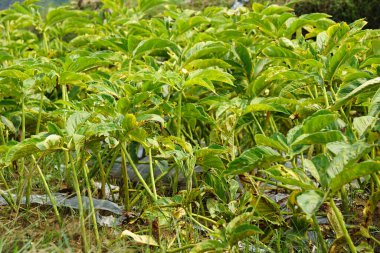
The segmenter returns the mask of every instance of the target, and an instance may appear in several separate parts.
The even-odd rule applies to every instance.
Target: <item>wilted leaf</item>
[[[159,246],[158,244],[152,236],[144,235],[138,235],[128,230],[124,230],[121,235],[123,237],[127,236],[132,237],[133,240],[138,243],[141,244],[153,246]]]

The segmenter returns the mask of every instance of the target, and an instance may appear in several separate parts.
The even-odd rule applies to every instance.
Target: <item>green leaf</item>
[[[190,253],[199,253],[211,251],[221,252],[227,248],[227,244],[226,246],[223,242],[215,240],[206,240],[196,244],[196,246],[191,249]]]
[[[15,134],[16,133],[16,129],[12,121],[8,120],[6,117],[2,116],[0,116],[1,122],[5,126],[13,133]]]
[[[58,8],[49,11],[46,17],[46,25],[48,26],[52,26],[60,22],[64,22],[62,21],[68,20],[75,17],[79,17],[84,14],[77,11],[64,9],[62,8]]]
[[[28,156],[34,154],[38,153],[40,150],[36,145],[38,143],[43,140],[40,138],[30,138],[32,139],[27,139],[22,142],[15,145],[9,148],[5,158],[6,163],[9,163]]]
[[[353,144],[346,147],[346,148],[342,149],[340,153],[338,153],[337,157],[336,155],[330,163],[326,171],[327,174],[329,178],[329,181],[333,180],[338,174],[342,172],[345,168],[350,166],[357,161],[363,156],[372,150],[372,145],[370,145],[362,141],[358,141]]]
[[[363,68],[367,66],[374,65],[380,65],[380,55],[373,55],[371,56],[370,56],[366,58],[365,59],[360,65],[360,68]]]
[[[195,79],[204,79],[208,80],[213,81],[223,82],[231,85],[234,86],[233,80],[235,79],[232,75],[228,73],[218,69],[207,68],[209,69],[203,69],[194,71],[189,74],[188,80]]]
[[[362,117],[357,117],[353,119],[353,127],[357,132],[359,137],[361,137],[367,130],[372,128],[378,119],[378,118],[370,116],[360,116]]]
[[[165,124],[165,120],[159,115],[155,114],[141,114],[136,117],[137,122],[152,121],[158,122],[162,124],[162,125]]]
[[[288,151],[288,147],[281,142],[270,137],[268,137],[262,134],[256,134],[254,137],[256,144],[262,146],[267,146],[281,151],[286,152]]]
[[[71,72],[83,72],[88,71],[92,69],[97,68],[101,66],[107,65],[110,63],[108,62],[97,58],[91,57],[80,57],[75,60],[71,62],[68,63],[66,67],[66,71]],[[81,80],[83,78],[82,76]]]
[[[0,71],[0,77],[6,77],[18,79],[22,81],[23,81],[29,78],[29,75],[19,70],[15,69],[3,69],[1,70]]]
[[[180,48],[173,42],[165,39],[157,38],[151,38],[153,39],[148,39],[141,42],[138,45],[134,50],[133,52],[133,56],[136,57],[146,53],[149,53],[155,50],[161,50],[169,48],[170,49],[177,55],[180,55]]]
[[[332,113],[327,110],[322,110],[324,111],[319,111],[305,120],[303,123],[302,129],[303,133],[314,133],[321,130],[335,121],[338,117],[338,115]]]
[[[345,139],[345,136],[340,131],[336,130],[331,130],[333,131],[319,132],[308,134],[303,134],[298,137],[290,146],[301,145],[325,144],[331,142],[340,141]]]
[[[285,59],[287,59],[298,60],[302,58],[299,55],[288,49],[276,46],[268,46],[270,47],[266,47],[263,51],[263,54],[268,57],[273,58],[277,58],[282,60]]]
[[[138,3],[138,10],[143,13],[148,11],[149,10],[153,9],[151,8],[156,8],[161,5],[168,2],[167,0],[139,0]]]
[[[328,28],[326,32],[322,33],[320,33],[317,37],[317,44],[320,50],[325,55],[326,55],[332,51],[335,47],[339,46],[341,41],[345,38],[350,30],[350,28],[346,23],[342,22],[343,23],[338,23],[333,25]]]
[[[309,190],[297,195],[296,199],[298,204],[302,210],[306,213],[307,217],[309,218],[317,212],[322,203],[323,199],[323,193],[315,190]]]
[[[138,235],[128,230],[124,230],[121,235],[122,237],[126,237],[127,236],[132,237],[133,240],[138,243],[141,244],[153,246],[159,246],[159,245],[152,236],[144,235]]]
[[[250,205],[253,209],[256,217],[260,217],[265,220],[273,224],[277,225],[281,225],[284,221],[283,215],[281,213],[280,207],[278,204],[268,197],[264,195],[259,195],[261,196],[252,196],[252,199]]]
[[[226,173],[231,174],[240,174],[251,171],[257,166],[262,163],[268,163],[283,160],[283,157],[275,150],[269,147],[262,146],[258,146],[245,151],[237,158],[229,163]]]
[[[70,135],[72,135],[78,130],[81,125],[85,124],[90,117],[91,115],[90,113],[82,111],[83,112],[76,112],[71,115],[70,116],[67,121],[66,126],[67,133]]]
[[[148,136],[147,132],[144,129],[140,128],[136,128],[128,132],[128,136],[130,140],[138,142],[145,145],[146,139]]]
[[[215,56],[225,54],[228,50],[226,46],[223,43],[219,42],[215,42],[209,41],[207,42],[200,42],[194,45],[191,48],[184,52],[184,56],[183,56],[185,59],[184,66],[188,64],[192,61],[196,59],[205,58],[215,58]]]
[[[86,129],[85,134],[87,138],[94,136],[107,136],[111,133],[110,132],[121,130],[115,123],[111,122],[101,122],[103,123],[90,124]]]
[[[269,5],[268,7],[261,11],[262,16],[263,15],[267,15],[269,16],[275,14],[283,14],[285,12],[289,12],[293,11],[293,9],[289,7],[283,5],[271,4],[273,5]]]
[[[211,67],[219,67],[225,69],[231,67],[231,65],[221,59],[211,58],[213,59],[197,59],[193,60],[188,63],[183,65],[183,68],[189,71],[192,71],[198,69],[205,69]]]
[[[341,46],[334,54],[328,63],[328,70],[327,79],[328,79],[332,80],[334,77],[339,68],[352,58],[355,55],[361,51],[365,50],[365,48],[350,48],[348,44],[344,44],[346,45]]]
[[[39,150],[44,151],[49,150],[60,147],[62,145],[63,141],[61,136],[59,135],[52,134],[48,136],[47,135],[46,139],[41,142],[37,143],[36,146]]]
[[[355,179],[365,176],[370,175],[379,171],[380,171],[380,162],[378,161],[365,161],[360,163],[349,167],[344,168],[341,172],[335,175],[331,180],[330,185],[329,185],[333,193],[339,190],[346,184],[351,182]]]
[[[286,114],[286,115],[290,115],[290,114],[282,105],[274,103],[254,103],[256,104],[251,104],[247,106],[244,112],[245,114],[248,113],[262,111],[280,112]]]
[[[380,88],[379,88],[371,100],[371,102],[368,108],[368,115],[371,116],[375,117],[379,114],[380,110]]]
[[[236,43],[235,50],[235,51],[239,58],[242,63],[246,76],[250,82],[252,73],[253,67],[252,62],[252,58],[250,54],[248,49],[243,45],[240,43]]]
[[[248,224],[242,224],[237,226],[236,226],[228,231],[229,232],[228,241],[230,246],[236,245],[238,242],[244,239],[257,234],[263,234],[264,232],[258,227],[254,225]]]
[[[209,90],[216,94],[216,91],[214,86],[211,81],[205,78],[192,78],[188,80],[184,83],[184,88],[194,86],[192,85],[196,85],[204,87]]]
[[[303,190],[309,190],[314,189],[316,188],[307,176],[302,170],[295,169],[293,168],[291,169],[281,165],[277,165],[263,171],[264,172],[268,174],[272,178],[286,185],[290,185],[295,186],[302,189]]]
[[[367,90],[372,88],[376,88],[380,87],[380,77],[376,77],[376,78],[370,80],[363,83],[363,84],[356,88],[347,95],[344,97],[336,101],[334,105],[330,106],[332,110],[336,110],[343,106],[343,105],[348,103],[351,99]]]

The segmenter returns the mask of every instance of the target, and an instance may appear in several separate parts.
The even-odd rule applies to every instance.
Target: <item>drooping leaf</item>
[[[300,194],[296,197],[298,205],[299,205],[309,218],[317,212],[322,203],[323,198],[323,194],[321,192],[314,190],[309,190]]]
[[[379,114],[380,110],[380,88],[379,88],[371,100],[371,102],[368,108],[368,115],[371,116],[375,117]]]
[[[256,134],[254,138],[257,145],[266,146],[276,149],[281,151],[286,152],[288,151],[288,147],[281,142],[273,138],[260,134]]]
[[[268,169],[264,170],[265,173],[269,174],[269,176],[277,181],[281,182],[286,185],[289,185],[294,186],[303,190],[309,190],[314,189],[316,188],[305,174],[300,170],[287,168],[281,165],[276,165],[278,166],[273,166]]]
[[[70,116],[67,121],[66,126],[67,133],[70,135],[74,134],[82,124],[83,124],[88,120],[91,115],[90,113],[82,111],[83,112],[76,112],[71,115]]]
[[[378,119],[374,117],[370,116],[360,116],[362,117],[357,117],[353,119],[353,127],[357,132],[360,138],[368,129],[369,129],[375,124]]]
[[[344,149],[339,153],[333,159],[330,163],[326,171],[330,181],[332,180],[346,168],[344,167],[349,167],[372,149],[372,146],[362,141],[358,141]]]
[[[36,144],[36,146],[39,150],[43,151],[50,150],[55,148],[59,148],[61,146],[62,142],[62,137],[59,135],[52,134],[48,136],[43,141]]]
[[[5,158],[6,163],[10,163],[19,159],[22,158],[38,153],[41,150],[35,145],[44,139],[38,138],[30,138],[32,139],[27,139],[22,142],[15,145],[9,148]]]
[[[344,97],[336,101],[334,105],[330,106],[332,110],[336,110],[343,106],[345,104],[359,94],[362,93],[367,90],[373,88],[380,87],[380,77],[377,77],[375,78],[365,82],[354,90]]]
[[[330,185],[329,185],[333,193],[339,190],[340,190],[342,186],[351,182],[355,179],[365,176],[370,175],[379,171],[380,171],[380,162],[376,161],[365,161],[360,163],[359,163],[352,166],[346,167],[339,173],[334,176],[331,180]]]
[[[251,79],[252,69],[253,71],[252,59],[248,49],[243,45],[241,43],[237,43],[235,47],[235,50],[239,58],[242,63],[243,68],[248,79],[249,82]]]
[[[262,163],[267,162],[281,161],[284,158],[278,152],[273,149],[269,147],[262,146],[258,146],[247,150],[244,152],[237,158],[231,162],[229,164],[227,172],[229,174],[239,174],[253,170],[257,166]]]

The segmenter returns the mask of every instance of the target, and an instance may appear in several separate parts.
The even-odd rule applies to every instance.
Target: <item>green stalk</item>
[[[173,169],[174,165],[171,165],[168,169],[161,174],[155,179],[155,183],[159,182],[159,181],[165,176]],[[138,195],[131,201],[131,206],[134,206],[144,192],[145,191],[140,191]]]
[[[22,126],[21,141],[24,141],[25,139],[25,99],[23,96],[21,103],[22,101]]]
[[[41,123],[42,113],[43,99],[44,95],[42,91],[41,93],[39,107],[39,111],[38,116],[36,130],[36,134],[38,134],[40,130],[40,125]]]
[[[73,162],[72,156],[70,155],[68,150],[65,150],[65,157],[69,157],[72,173],[74,188],[75,189],[78,201],[78,205],[80,220],[81,229],[83,244],[83,248],[84,252],[88,252],[90,251],[90,247],[88,243],[86,229],[85,225],[84,210],[83,205],[80,188],[76,170],[75,166]]]
[[[124,206],[126,210],[129,210],[130,203],[129,202],[129,190],[128,175],[126,163],[126,144],[124,141],[121,145],[122,166],[122,170],[123,188],[123,200]]]
[[[0,196],[3,197],[3,198],[7,203],[13,210],[13,211],[17,212],[17,209],[14,203],[14,201],[11,195],[8,198],[7,194],[4,193],[3,190],[0,189]]]
[[[2,144],[3,145],[7,144],[6,143],[4,135],[4,128],[2,124],[0,122],[0,132]]]
[[[326,88],[324,84],[324,83],[320,86],[322,86],[323,97],[324,97],[326,109],[327,108],[329,107],[328,95],[327,94]]]
[[[48,196],[52,204],[54,212],[61,227],[62,227],[63,224],[57,207],[55,199],[52,195],[50,189],[42,171],[35,158],[33,154],[32,156],[31,156],[34,163],[40,176],[43,183],[43,185]]]
[[[154,195],[145,181],[138,170],[132,159],[126,149],[126,147],[122,146],[123,152],[124,152],[127,159],[129,163],[134,171],[140,182],[143,186],[147,192],[152,198],[155,202],[157,200],[157,196]]]
[[[42,40],[43,44],[43,48],[46,54],[48,54],[49,49],[48,47],[48,43],[47,39],[48,40],[46,32],[46,30],[44,30],[43,33],[43,42]]]
[[[328,251],[328,249],[322,233],[318,222],[316,218],[316,214],[312,215],[312,218],[315,229],[316,230],[319,242],[320,245],[322,249],[321,250],[322,253],[327,253]]]
[[[331,197],[330,201],[330,205],[337,220],[338,220],[339,226],[342,232],[352,253],[356,253],[357,251],[353,242],[349,234],[344,221],[342,214],[338,208],[337,207],[333,199]]]
[[[343,185],[340,192],[341,193],[342,203],[343,211],[346,215],[347,214],[350,212],[349,206],[349,203],[348,194],[346,189]]]
[[[259,122],[253,112],[252,114],[253,118],[261,133],[265,136],[266,136],[265,133],[262,128]]]
[[[92,197],[92,193],[91,188],[90,181],[88,177],[87,170],[88,170],[85,159],[86,158],[82,157],[82,164],[81,166],[83,171],[83,175],[84,177],[88,195],[90,207],[90,214],[92,218],[94,232],[95,234],[95,240],[98,248],[100,249],[101,243],[97,225],[96,216],[95,210]]]
[[[103,200],[106,196],[106,176],[104,167],[101,159],[100,154],[101,153],[97,152],[96,156],[99,166],[100,170],[101,186],[101,198],[103,198]]]
[[[154,174],[153,161],[152,157],[151,148],[148,148],[149,161],[150,169],[150,173],[151,181],[154,197],[156,200],[157,198],[157,193],[155,183],[155,178]]]
[[[181,127],[182,121],[181,123],[182,119],[182,90],[179,91],[178,100],[178,106],[177,123],[177,137],[181,138]]]
[[[196,244],[188,244],[179,248],[168,250],[166,250],[166,253],[171,253],[182,252],[187,249],[193,248]]]

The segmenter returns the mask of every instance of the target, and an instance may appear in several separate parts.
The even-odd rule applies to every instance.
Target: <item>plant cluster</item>
[[[121,163],[120,199],[113,198],[128,214],[134,213],[139,217],[128,221],[121,240],[131,240],[131,247],[144,244],[147,250],[173,252],[239,251],[288,252],[329,252],[370,252],[379,248],[377,205],[380,198],[379,158],[380,64],[380,30],[364,30],[365,20],[336,23],[323,13],[308,14],[297,17],[289,6],[253,4],[251,8],[232,10],[220,7],[210,7],[200,11],[184,10],[163,0],[140,0],[135,8],[126,8],[123,1],[102,0],[104,11],[74,10],[67,6],[52,9],[42,18],[35,0],[26,0],[0,12],[0,133],[0,194],[14,212],[19,213],[23,198],[22,212],[27,212],[32,194],[43,191],[49,197],[58,223],[64,224],[64,208],[56,204],[55,193],[65,187],[72,190],[78,201],[81,241],[84,252],[111,246],[102,242],[97,223],[94,198],[106,198],[108,186],[115,181],[109,175],[117,160]],[[138,146],[146,150],[149,175],[144,177],[139,170]],[[131,182],[127,170],[132,170],[138,178],[138,184]],[[167,175],[172,175],[172,180],[168,186],[161,181]],[[163,173],[155,176],[156,167],[162,167]],[[87,198],[89,210],[81,203]],[[360,209],[356,203],[359,198],[363,204]],[[95,182],[100,182],[100,191],[95,188]]]

